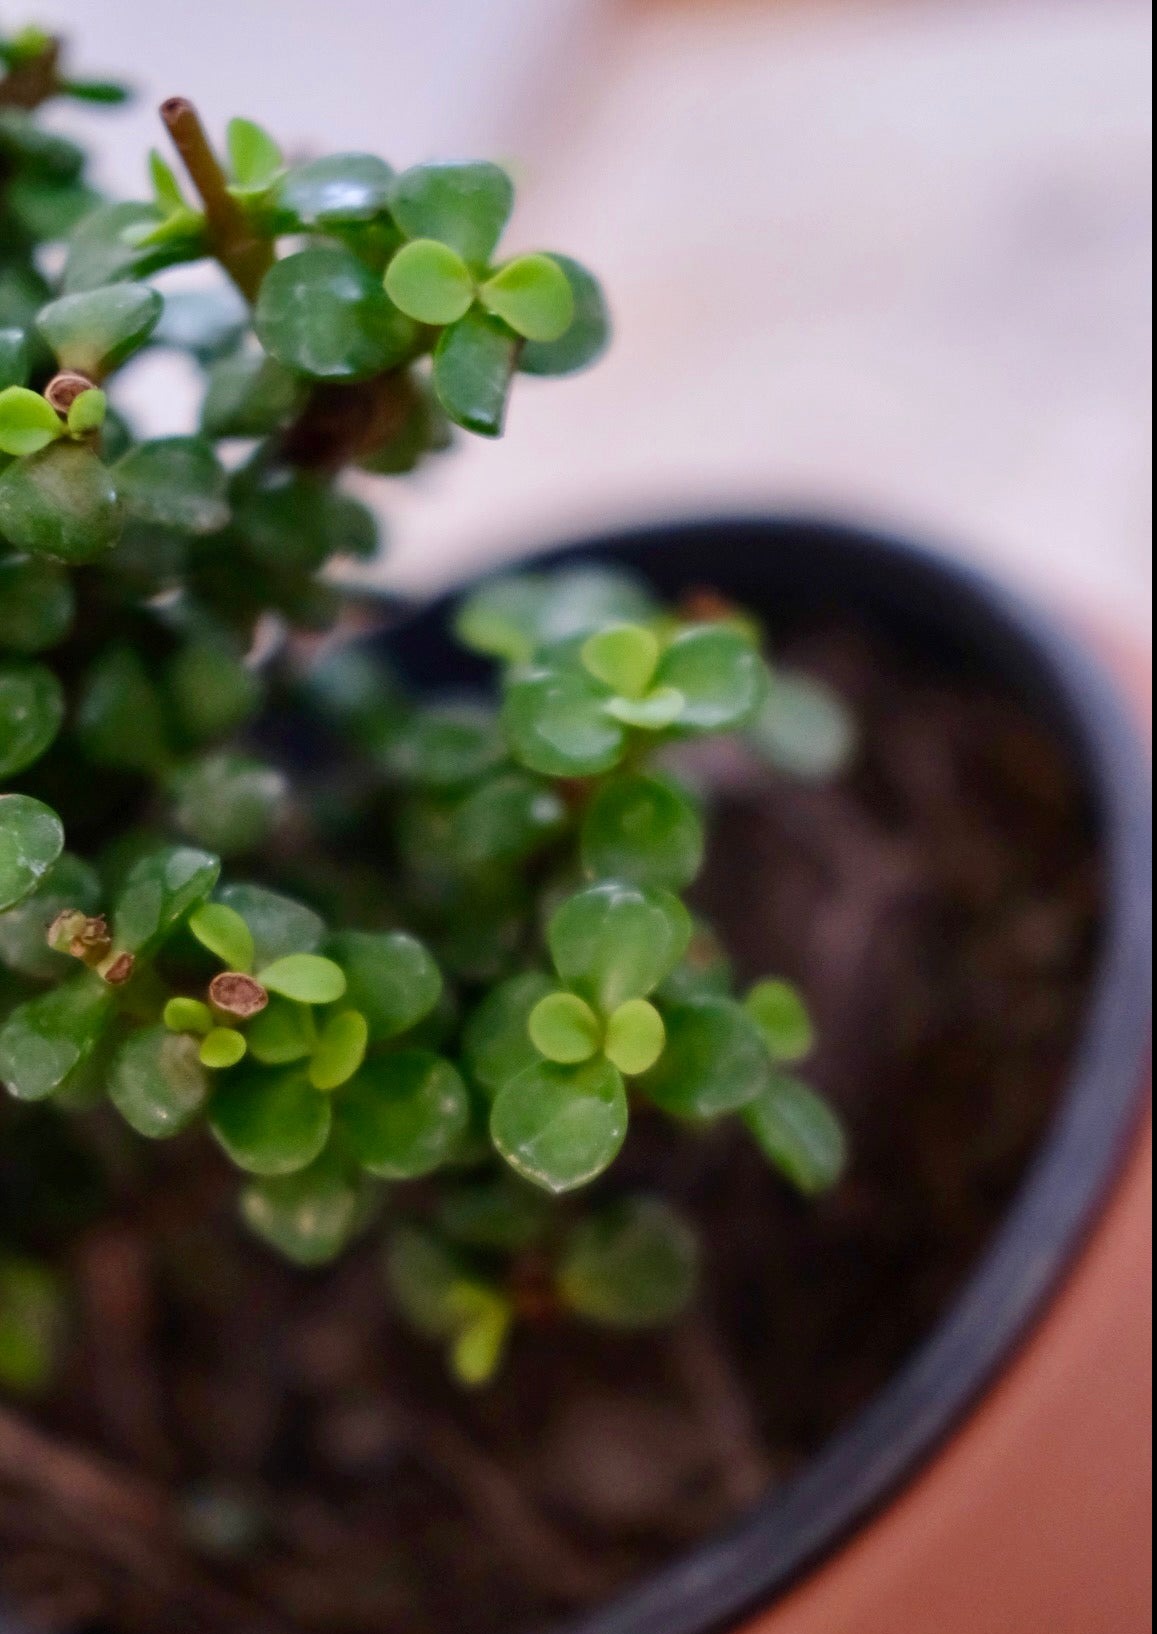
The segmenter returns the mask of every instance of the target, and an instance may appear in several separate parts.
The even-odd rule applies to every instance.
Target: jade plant
[[[82,153],[38,122],[40,107],[59,95],[113,103],[118,88],[69,79],[57,43],[31,31],[1,42],[0,121],[0,1079],[17,1103],[52,1103],[63,1122],[103,1120],[118,1143],[212,1138],[235,1170],[240,1217],[265,1244],[303,1266],[321,1266],[373,1233],[382,1240],[383,1290],[473,1386],[491,1379],[520,1320],[586,1320],[631,1329],[670,1322],[693,1295],[699,1252],[693,1231],[668,1202],[605,1183],[636,1119],[669,1117],[688,1129],[740,1119],[773,1165],[806,1195],[831,1186],[845,1161],[840,1125],[799,1073],[815,1039],[802,995],[778,978],[738,993],[720,942],[687,904],[707,851],[706,798],[678,757],[693,740],[741,732],[808,772],[832,721],[813,692],[794,738],[769,703],[801,685],[772,675],[759,631],[734,607],[668,608],[629,576],[595,566],[499,579],[464,599],[456,618],[460,643],[495,664],[489,696],[412,697],[365,647],[329,636],[350,605],[330,566],[378,552],[376,517],[354,490],[411,472],[449,447],[456,430],[497,438],[518,375],[567,376],[596,361],[609,339],[608,313],[596,279],[569,257],[502,249],[515,198],[510,177],[494,164],[393,166],[361,152],[288,163],[273,136],[238,118],[216,146],[187,100],[162,105],[169,155],[151,154],[147,199],[108,203],[88,187]],[[200,420],[185,436],[141,436],[118,411],[123,371],[161,347],[188,355],[201,379]],[[54,1324],[51,1273],[0,1248],[0,1378],[35,1379]],[[290,718],[312,747],[282,758]],[[200,284],[163,274],[203,262]]]

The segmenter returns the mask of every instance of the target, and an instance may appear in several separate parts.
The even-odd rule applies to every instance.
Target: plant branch
[[[60,86],[59,66],[62,42],[54,39],[47,42],[45,49],[36,56],[18,63],[0,82],[0,109],[6,108],[32,112],[58,93]]]
[[[194,105],[183,97],[172,98],[163,103],[159,113],[203,205],[211,248],[215,257],[248,301],[252,304],[275,257],[271,243],[255,232],[241,206],[228,190],[228,181]]]
[[[414,389],[405,370],[396,370],[369,381],[352,384],[316,384],[298,419],[283,433],[280,451],[289,465],[323,474],[334,474],[385,445],[401,432],[416,404]]]

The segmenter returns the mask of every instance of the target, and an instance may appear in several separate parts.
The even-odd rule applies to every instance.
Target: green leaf
[[[603,1044],[604,1028],[600,1019],[585,1001],[574,994],[560,992],[548,995],[539,1001],[530,1015],[528,1026],[531,1040],[537,1049],[547,1060],[564,1065],[573,1065],[588,1061],[599,1052]]]
[[[47,943],[48,930],[62,912],[75,911],[86,915],[95,913],[101,900],[100,882],[94,870],[86,863],[66,853],[47,872],[36,887],[17,904],[0,913],[0,965],[34,980],[59,979],[76,969],[70,959],[53,951]],[[0,850],[3,846],[3,806],[0,806]]]
[[[752,988],[745,1001],[745,1007],[760,1028],[772,1059],[777,1062],[790,1065],[802,1061],[814,1052],[816,1041],[815,1028],[803,997],[792,984],[781,980],[766,980]]]
[[[374,274],[350,252],[336,248],[313,248],[296,253],[276,263],[263,281],[255,313],[256,331],[265,349],[288,369],[318,380],[355,380],[368,378],[406,362],[416,345],[414,323],[397,309]]]
[[[246,664],[242,655],[224,639],[193,640],[181,649],[169,667],[167,678],[169,695],[185,732],[197,742],[213,741],[229,735],[251,718],[258,710],[263,699],[263,685],[260,675]]]
[[[248,1052],[248,1044],[245,1035],[237,1029],[218,1026],[205,1035],[199,1047],[199,1060],[205,1068],[217,1072],[230,1070],[244,1060]]]
[[[818,680],[801,673],[777,670],[763,705],[747,729],[748,741],[768,763],[802,782],[824,784],[846,773],[860,746],[856,722],[838,692]]]
[[[498,1152],[524,1178],[556,1195],[587,1185],[611,1165],[624,1144],[630,1119],[622,1077],[609,1062],[601,1060],[570,1068],[545,1061],[529,1068],[502,1088],[492,1108],[491,1135]]]
[[[409,239],[435,239],[453,248],[470,265],[489,262],[514,209],[514,186],[506,172],[494,164],[483,163],[463,165],[430,165],[415,167],[396,178],[389,203],[393,217]]]
[[[24,1101],[43,1101],[58,1092],[91,1057],[103,1035],[113,1006],[113,991],[97,976],[84,969],[62,986],[42,994],[15,1008],[0,1029],[0,1079],[15,1098]]]
[[[666,1017],[668,1039],[666,1051],[643,1085],[648,1096],[663,1110],[678,1117],[705,1120],[738,1111],[756,1101],[769,1087],[773,1070],[760,1029],[739,1004],[725,998],[709,998],[672,1008]]]
[[[423,1050],[409,1050],[370,1060],[338,1098],[340,1125],[354,1154],[367,1171],[380,1179],[414,1180],[434,1172],[454,1156],[468,1130],[470,1101],[462,1079],[450,1062]]]
[[[118,494],[129,514],[139,521],[198,536],[219,532],[230,521],[226,474],[210,445],[197,437],[171,437],[141,444],[122,458],[112,470]]]
[[[122,106],[131,99],[132,93],[128,87],[117,82],[107,81],[69,79],[62,86],[62,94],[79,101],[100,106]]]
[[[540,649],[590,634],[612,623],[644,623],[658,611],[647,592],[628,574],[604,568],[581,568],[544,575],[530,573],[499,577],[485,582],[461,603],[454,623],[459,640],[474,651],[518,664],[529,663]]]
[[[582,861],[587,872],[595,878],[624,880],[637,885],[679,891],[690,885],[700,872],[705,852],[705,836],[702,818],[694,803],[668,780],[650,776],[630,775],[609,780],[599,791],[586,812],[582,832]]]
[[[529,1187],[507,1171],[492,1178],[466,1182],[454,1189],[446,1188],[439,1202],[437,1214],[438,1225],[445,1235],[465,1247],[503,1253],[518,1253],[530,1247],[551,1229],[553,1218],[552,1206],[538,1188]]]
[[[817,1196],[835,1187],[843,1176],[848,1162],[847,1140],[838,1117],[810,1087],[798,1079],[777,1073],[744,1114],[745,1120],[767,1158],[806,1196]]]
[[[464,1059],[472,1079],[492,1096],[523,1071],[537,1064],[539,1055],[529,1036],[529,1019],[539,1001],[554,990],[555,985],[544,973],[527,972],[498,985],[477,1008],[467,1023],[463,1043]]]
[[[229,1158],[245,1172],[271,1177],[294,1174],[315,1162],[327,1145],[332,1127],[332,1098],[313,1088],[303,1070],[294,1068],[279,1073],[255,1069],[227,1074],[218,1081],[209,1114],[212,1131]]]
[[[457,322],[471,309],[476,293],[474,279],[464,260],[451,247],[431,239],[419,239],[406,244],[393,259],[386,274],[385,285],[386,291],[399,309],[421,324],[441,326]]]
[[[260,352],[243,349],[214,362],[208,374],[201,412],[201,429],[210,438],[255,438],[268,436],[289,424],[300,410],[305,394],[301,380],[271,357]]]
[[[524,862],[565,830],[568,814],[565,802],[548,782],[514,769],[491,777],[463,797],[451,810],[447,847],[452,864],[468,869],[483,868],[494,864]]]
[[[295,570],[313,571],[336,555],[348,554],[368,559],[376,553],[378,534],[375,518],[359,501],[334,489],[331,483],[312,475],[274,467],[248,471],[233,485],[234,528],[250,554],[279,573]]]
[[[251,1024],[247,1033],[251,1055],[266,1066],[287,1066],[311,1058],[317,1043],[317,1030],[312,1010],[306,1005],[274,997],[268,1006]]]
[[[161,771],[171,757],[163,699],[136,650],[127,646],[112,646],[100,654],[85,677],[76,720],[77,737],[87,757],[100,764],[150,774]]]
[[[599,360],[609,347],[612,336],[612,320],[601,285],[587,269],[568,257],[554,254],[553,259],[562,270],[569,283],[574,307],[574,320],[561,338],[546,343],[530,342],[523,350],[519,362],[522,372],[543,377],[564,377],[583,371]]]
[[[463,1320],[462,1290],[481,1287],[460,1258],[431,1233],[416,1226],[400,1225],[391,1232],[386,1255],[385,1270],[391,1293],[409,1324],[422,1336],[433,1341],[450,1341],[461,1331]]]
[[[26,331],[22,327],[10,325],[0,325],[0,393],[12,387],[23,387],[27,385],[31,370],[31,359]]]
[[[641,1330],[669,1325],[693,1300],[699,1275],[700,1255],[695,1233],[685,1220],[661,1199],[641,1197],[619,1201],[578,1225],[571,1233],[559,1271],[558,1285],[564,1304],[578,1315],[602,1325],[629,1330]]]
[[[161,245],[139,246],[130,239],[156,228],[164,219],[154,203],[127,203],[103,205],[92,212],[71,235],[62,284],[67,294],[91,291],[137,277],[143,277],[184,260],[194,260],[206,253],[207,247],[200,223],[177,240]]]
[[[226,857],[251,853],[264,845],[282,822],[289,784],[280,770],[248,757],[224,752],[205,756],[182,768],[171,780],[174,822],[194,841]]]
[[[283,171],[283,156],[276,142],[262,127],[247,119],[235,118],[228,124],[226,142],[234,186],[233,191],[245,196],[262,194],[272,186]]]
[[[663,1053],[666,1043],[665,1026],[660,1012],[645,999],[632,999],[621,1006],[609,1018],[606,1029],[605,1052],[609,1060],[627,1077],[639,1076],[653,1068]]]
[[[433,1012],[443,994],[443,979],[434,959],[421,943],[405,933],[376,933],[345,932],[332,940],[327,949],[346,975],[349,1004],[367,1019],[370,1040],[377,1044],[406,1033]]]
[[[518,669],[508,679],[504,694],[503,724],[513,757],[527,768],[547,776],[567,778],[596,776],[612,770],[621,760],[627,742],[622,726],[606,714],[606,693],[590,676],[580,670],[545,663]]]
[[[104,426],[108,412],[108,399],[103,391],[93,388],[82,392],[75,398],[68,411],[67,426],[70,435],[77,438],[88,436],[100,430]]]
[[[111,475],[90,447],[62,440],[27,459],[15,462],[0,477],[0,533],[20,551],[57,558],[75,566],[92,561],[110,549],[121,535],[121,516]]]
[[[69,633],[75,614],[75,598],[70,577],[62,567],[45,559],[9,558],[0,561],[0,648],[29,656],[59,645]]]
[[[201,851],[184,847],[165,847],[142,858],[131,870],[116,902],[113,924],[116,947],[140,957],[149,955],[164,944],[176,928],[211,895],[220,874],[220,860]]]
[[[255,967],[263,968],[292,954],[315,952],[320,944],[325,928],[321,917],[305,905],[260,886],[247,884],[231,884],[221,890],[220,901],[238,913],[246,923],[255,941]]]
[[[189,918],[189,929],[197,941],[217,957],[229,970],[249,974],[254,969],[255,947],[253,936],[244,919],[233,909],[221,903],[208,902],[198,908]]]
[[[334,961],[316,955],[298,953],[282,958],[258,971],[258,980],[271,992],[305,1004],[324,1005],[335,1003],[346,995],[348,984],[344,971]]]
[[[369,1039],[368,1023],[364,1015],[354,1009],[334,1014],[324,1025],[314,1051],[309,1071],[310,1080],[314,1088],[331,1093],[349,1082],[361,1068],[366,1056]]]
[[[620,697],[611,698],[606,705],[607,713],[623,725],[651,732],[661,732],[677,723],[685,712],[687,701],[682,692],[671,686],[658,686],[645,697],[637,700]]]
[[[195,1037],[167,1030],[163,1025],[136,1030],[121,1047],[112,1064],[108,1082],[109,1097],[129,1125],[140,1135],[153,1140],[171,1139],[188,1127],[208,1103],[212,1080],[199,1059],[199,1043]]]
[[[564,982],[586,997],[607,1017],[629,1000],[648,996],[682,960],[692,937],[691,916],[678,898],[663,890],[647,890],[625,883],[609,882],[590,887],[567,900],[550,921],[548,939],[556,967]]]
[[[61,438],[66,428],[57,411],[38,393],[21,386],[10,386],[0,393],[0,453],[21,457],[37,453]]]
[[[327,1265],[338,1257],[355,1236],[363,1216],[365,1193],[361,1180],[331,1154],[326,1152],[311,1166],[292,1175],[252,1182],[242,1194],[241,1211],[245,1223],[256,1236],[297,1265],[312,1267]]]
[[[279,206],[301,225],[323,227],[372,221],[388,209],[396,173],[382,159],[370,154],[350,153],[335,155],[315,160],[292,169],[282,181],[278,193]]]
[[[399,779],[429,789],[453,789],[472,782],[496,768],[505,759],[505,747],[498,720],[490,707],[466,702],[431,705],[416,711],[390,743],[385,757],[389,770]]]
[[[481,1388],[492,1381],[501,1367],[514,1323],[515,1313],[510,1301],[495,1291],[470,1291],[474,1297],[459,1301],[464,1309],[464,1322],[451,1351],[452,1370],[459,1383],[469,1389]]]
[[[520,341],[501,321],[474,307],[465,317],[444,330],[434,353],[434,386],[439,402],[452,421],[479,435],[498,439],[503,434],[508,400],[516,368]]]
[[[723,623],[692,627],[676,637],[662,657],[656,676],[657,684],[674,688],[684,696],[685,704],[679,715],[680,726],[699,732],[718,732],[736,729],[746,723],[762,703],[767,685],[767,670],[759,650],[743,632],[730,625]]]
[[[212,1030],[215,1024],[213,1013],[209,1006],[201,1001],[186,997],[175,997],[166,1004],[162,1018],[164,1026],[172,1033],[186,1033],[204,1037]]]
[[[42,665],[26,661],[0,661],[0,781],[14,777],[40,759],[57,737],[64,721],[65,705],[63,690],[52,671]]]
[[[691,945],[683,961],[662,985],[659,991],[665,1001],[675,1004],[692,1002],[701,998],[732,998],[734,986],[731,962],[716,933],[702,921],[695,921]]]
[[[66,1322],[65,1291],[57,1275],[35,1262],[7,1257],[0,1260],[0,1391],[23,1397],[36,1397],[50,1386],[59,1359]]]
[[[163,300],[156,290],[142,284],[123,282],[66,295],[42,309],[36,325],[62,368],[79,371],[96,381],[122,363],[148,341],[162,316]]]
[[[518,334],[528,340],[548,344],[560,340],[572,326],[576,316],[576,304],[569,280],[560,265],[549,256],[537,254],[522,257],[509,263],[487,281],[481,288],[480,299],[490,312],[503,320]]]
[[[51,809],[37,800],[23,794],[0,794],[0,913],[13,907],[32,893],[61,856],[64,845],[64,830],[59,818]]]
[[[148,167],[156,204],[166,216],[185,212],[189,206],[174,170],[157,150],[153,149],[149,152]]]
[[[657,636],[645,627],[633,625],[612,625],[591,635],[582,647],[581,658],[584,669],[616,694],[629,699],[642,699],[649,690],[659,662],[661,650]]]

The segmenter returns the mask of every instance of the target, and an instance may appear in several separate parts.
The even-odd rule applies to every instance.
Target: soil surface
[[[1074,783],[1057,748],[1002,697],[956,688],[845,632],[797,637],[788,658],[837,683],[858,712],[865,740],[857,768],[836,786],[812,789],[744,770],[726,799],[703,892],[745,974],[783,973],[802,981],[818,1014],[824,1043],[809,1074],[848,1117],[856,1159],[845,1186],[818,1207],[795,1201],[740,1133],[692,1137],[642,1117],[612,1184],[662,1188],[698,1218],[711,1250],[703,1304],[673,1335],[615,1338],[573,1327],[523,1334],[498,1389],[466,1398],[444,1381],[440,1359],[391,1323],[372,1242],[325,1275],[294,1273],[249,1242],[232,1223],[232,1182],[203,1137],[155,1155],[145,1185],[126,1183],[122,1208],[79,1233],[60,1230],[61,1254],[79,1289],[76,1344],[60,1387],[33,1414],[0,1405],[0,1588],[36,1630],[85,1634],[525,1634],[604,1597],[736,1517],[795,1470],[880,1389],[946,1309],[999,1222],[1054,1105],[1084,1006],[1100,902],[1096,861]],[[0,1176],[10,1217],[31,1172],[27,1142],[58,1136],[5,1114]]]

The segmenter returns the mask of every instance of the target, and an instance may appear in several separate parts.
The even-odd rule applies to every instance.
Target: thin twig
[[[221,265],[250,303],[255,301],[267,271],[274,261],[272,245],[253,230],[240,204],[228,190],[228,181],[194,105],[186,98],[174,96],[161,105],[160,115],[203,205],[211,250]]]

